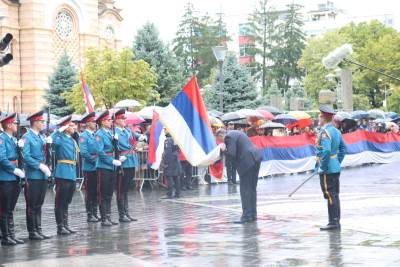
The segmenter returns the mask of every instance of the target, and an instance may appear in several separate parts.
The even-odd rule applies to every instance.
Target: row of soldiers
[[[86,125],[86,130],[80,134],[79,145],[72,137],[77,128],[70,115],[59,121],[57,130],[47,137],[40,134],[44,127],[43,111],[37,112],[28,117],[30,128],[18,141],[15,136],[18,130],[16,113],[11,114],[0,121],[4,131],[0,134],[0,213],[1,245],[14,245],[25,243],[15,235],[13,213],[22,187],[23,187],[26,205],[26,222],[30,240],[41,240],[51,238],[42,232],[42,206],[44,202],[49,178],[54,176],[55,182],[55,216],[58,235],[68,235],[77,232],[68,225],[68,211],[76,186],[77,166],[79,159],[79,153],[82,159],[82,166],[86,193],[85,200],[87,215],[87,219],[89,223],[101,222],[101,226],[110,226],[119,224],[111,219],[111,203],[114,190],[116,187],[119,222],[125,223],[137,221],[129,215],[128,198],[128,193],[138,162],[134,147],[136,140],[144,138],[140,135],[131,131],[125,124],[125,109],[120,109],[112,115],[106,110],[97,115],[93,112],[83,116],[80,122]],[[50,156],[47,147],[52,146],[56,159],[55,169],[51,170],[46,164],[46,158]]]

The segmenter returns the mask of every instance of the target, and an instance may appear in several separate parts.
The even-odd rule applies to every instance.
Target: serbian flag
[[[223,179],[224,175],[224,161],[221,159],[217,161],[209,166],[210,173],[215,179],[219,180],[219,181]],[[217,144],[222,143],[217,140]]]
[[[202,99],[196,77],[194,75],[193,77],[182,90],[160,114],[160,119],[162,123],[171,135],[175,142],[180,148],[187,160],[193,166],[198,166],[200,165],[207,166],[211,163],[215,162],[219,157],[220,151],[216,144],[211,128],[210,123],[208,119],[207,112]]]
[[[152,124],[151,123],[150,134],[148,162],[151,166],[152,169],[158,169],[160,165],[162,159],[162,155],[164,150],[164,145],[166,137],[165,136],[164,128],[160,121],[159,120],[159,114],[155,111],[153,111]]]
[[[86,110],[86,113],[89,113],[94,111],[95,102],[89,86],[84,82],[83,73],[81,73],[81,84],[84,97],[85,106]]]

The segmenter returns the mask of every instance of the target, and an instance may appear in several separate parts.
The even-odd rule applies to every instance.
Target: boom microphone
[[[332,69],[336,67],[338,65],[348,56],[353,52],[351,44],[344,44],[331,52],[325,57],[322,60],[322,64],[328,69]]]

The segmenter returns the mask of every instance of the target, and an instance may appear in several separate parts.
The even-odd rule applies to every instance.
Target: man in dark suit
[[[255,146],[246,134],[240,131],[232,130],[227,133],[224,129],[219,129],[216,134],[217,139],[224,142],[226,146],[220,145],[221,149],[226,156],[229,156],[238,172],[240,180],[240,191],[242,206],[242,215],[240,220],[234,223],[241,224],[256,221],[257,219],[257,190],[256,190],[260,165],[261,161],[261,157],[258,152]]]

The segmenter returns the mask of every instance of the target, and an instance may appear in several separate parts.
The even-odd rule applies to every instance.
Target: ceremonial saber
[[[306,183],[314,177],[317,173],[318,172],[314,172],[306,179],[297,187],[287,196],[290,197],[296,192]]]

